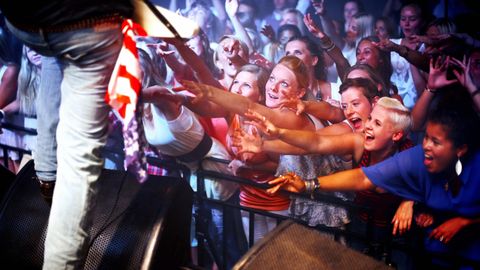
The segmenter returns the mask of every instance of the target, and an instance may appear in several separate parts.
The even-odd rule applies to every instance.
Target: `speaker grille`
[[[245,254],[239,262],[232,269],[321,269],[389,269],[386,265],[338,243],[315,230],[295,223],[291,221],[287,220],[280,225],[268,234]]]
[[[45,239],[46,227],[48,219],[49,207],[40,194],[38,183],[33,179],[34,175],[34,165],[32,161],[29,161],[18,174],[11,188],[5,196],[0,214],[0,257],[2,261],[12,263],[9,265],[18,265],[25,269],[38,269],[38,267],[43,261],[43,254],[44,246],[37,243],[43,243]]]
[[[84,269],[141,269],[172,269],[190,264],[190,228],[193,193],[189,185],[184,179],[169,177],[152,176],[143,184],[138,183],[133,176],[121,171],[104,170],[99,181],[99,195],[94,207],[94,219],[90,231],[92,237]],[[1,206],[0,219],[0,261],[6,265],[11,265],[18,269],[42,269],[44,244],[48,216],[50,208],[40,195],[38,183],[32,179],[34,175],[33,162],[26,165],[18,175]]]
[[[13,182],[15,178],[15,174],[2,165],[0,165],[0,201],[3,200],[4,197],[6,193],[10,187]]]

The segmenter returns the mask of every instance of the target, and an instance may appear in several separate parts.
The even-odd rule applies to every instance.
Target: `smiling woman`
[[[467,104],[448,106],[444,103],[432,111],[427,122],[426,135],[422,145],[407,150],[373,166],[352,170],[314,179],[321,190],[364,190],[379,187],[399,196],[425,204],[433,213],[433,223],[420,225],[426,227],[425,250],[435,257],[429,262],[437,266],[441,265],[448,268],[452,266],[451,261],[443,261],[454,258],[454,263],[480,265],[480,236],[474,226],[480,224],[480,198],[477,193],[480,188],[480,155],[478,138],[480,137],[480,120],[473,108]],[[305,185],[302,179],[293,174],[288,174],[281,178],[275,179],[268,183],[277,185],[270,191],[275,191],[280,187],[291,191],[298,192],[305,190]],[[457,164],[462,164],[462,170]]]
[[[269,137],[279,139],[303,150],[305,155],[316,154],[341,156],[345,159],[353,156],[353,163],[358,167],[373,165],[391,156],[398,151],[402,151],[412,147],[412,143],[407,138],[411,125],[410,112],[398,100],[386,97],[380,98],[376,103],[372,111],[368,99],[363,95],[361,90],[354,87],[348,79],[341,88],[358,98],[360,95],[364,101],[352,101],[353,104],[362,103],[365,107],[363,113],[369,115],[367,119],[357,132],[332,136],[318,132],[282,129],[276,127],[261,116],[251,117],[258,122],[263,132],[269,132]],[[411,215],[404,218],[397,217],[395,212],[402,201],[402,198],[383,191],[379,192],[371,191],[361,191],[356,194],[355,203],[372,209],[371,213],[359,210],[358,215],[353,215],[351,228],[354,233],[365,234],[369,217],[372,213],[373,228],[374,242],[387,244],[392,232],[389,226],[392,220],[397,221],[394,225],[393,234],[398,231],[402,233],[410,228],[407,224],[411,221]],[[351,240],[351,247],[360,251],[365,251],[379,260],[386,250],[386,245],[378,245],[375,249],[359,241]],[[268,141],[261,143],[244,140],[238,140],[238,145],[247,151],[253,149],[253,144],[260,145],[264,148],[268,147]],[[413,206],[413,202],[404,202],[405,206],[400,211]],[[321,175],[323,171],[315,171],[316,175]],[[312,182],[307,180],[304,185]],[[399,267],[401,262],[395,262]]]
[[[246,77],[237,75],[230,92],[222,91],[208,86],[190,82],[183,83],[187,89],[197,95],[200,103],[206,100],[210,103],[214,103],[223,109],[235,114],[242,118],[252,113],[262,114],[267,119],[280,127],[292,129],[307,130],[324,129],[320,122],[305,113],[297,113],[281,105],[292,100],[298,101],[302,98],[309,84],[309,72],[302,60],[294,56],[284,56],[273,69],[265,85],[265,106],[256,102],[258,98],[253,100],[233,93],[246,94],[248,86],[243,82],[247,82]],[[280,154],[278,169],[275,163],[276,175],[280,175],[285,171],[295,170],[296,173],[311,177],[317,176],[318,171],[327,174],[344,167],[343,161],[333,157],[325,157],[321,159],[315,156],[298,155],[294,153],[274,152],[268,155],[276,158]],[[257,190],[250,192],[256,200],[249,200],[247,196],[241,197],[247,204],[241,205],[270,211],[274,210],[280,213],[287,214],[289,198],[285,198],[281,201],[264,192]],[[334,209],[335,207],[328,206],[316,209],[323,215],[313,218],[307,213],[308,222],[313,226],[319,224],[338,227],[344,225],[349,220],[345,209]],[[259,132],[250,132],[240,125],[236,132],[253,135]],[[256,182],[265,182],[272,178],[258,178],[246,177]],[[257,165],[251,166],[246,162],[245,168],[251,171],[259,169]],[[260,238],[267,231],[263,230],[259,236],[256,227],[254,241]],[[340,132],[349,132],[353,131],[344,123]],[[269,207],[267,199],[271,200],[276,199],[275,208]],[[246,153],[238,150],[237,156],[252,156],[252,153]],[[268,151],[261,151],[254,154],[257,156]],[[263,200],[257,200],[260,194]],[[268,225],[269,231],[272,226]],[[253,160],[250,157],[247,161]],[[283,202],[287,202],[286,206]]]

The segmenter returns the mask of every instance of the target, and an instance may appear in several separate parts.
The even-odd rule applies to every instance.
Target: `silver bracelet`
[[[314,186],[313,189],[314,191],[320,188],[320,183],[318,177],[311,180],[314,182]]]
[[[316,182],[316,178],[312,179],[310,179],[305,181],[305,192],[312,194],[313,194],[314,191],[319,188],[319,184],[317,180]]]
[[[308,179],[310,180],[306,180],[305,183],[305,192],[308,193],[312,193],[313,191],[314,184],[312,180]]]

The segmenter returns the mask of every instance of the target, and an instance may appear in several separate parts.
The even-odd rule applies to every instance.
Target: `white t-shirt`
[[[393,71],[391,78],[392,83],[396,85],[398,89],[398,94],[402,97],[404,105],[411,110],[413,108],[417,100],[417,91],[413,79],[410,67],[410,63],[404,58],[397,53],[392,51],[391,54],[391,60]],[[400,45],[401,39],[391,39],[391,41]]]
[[[150,103],[152,115],[152,121],[144,121],[145,136],[148,142],[153,146],[157,148],[159,152],[171,156],[180,156],[189,153],[197,147],[204,135],[204,130],[194,113],[187,108],[182,106],[179,116],[175,120],[168,121],[160,109]],[[238,184],[227,181],[216,181],[213,179],[206,179],[205,184],[205,189],[208,197],[213,199],[226,200],[238,190]],[[199,157],[197,161],[189,162],[183,162],[192,172],[190,183],[193,189],[196,190],[196,171],[201,161],[203,169],[219,172],[225,174],[231,174],[227,164],[207,160],[203,160],[204,157]],[[230,160],[231,158],[224,146],[218,141],[212,137],[212,145],[209,152],[204,156],[209,157]]]

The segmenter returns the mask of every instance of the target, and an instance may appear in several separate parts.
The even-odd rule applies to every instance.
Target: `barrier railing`
[[[37,135],[37,133],[35,129],[29,128],[22,126],[15,122],[9,122],[8,123],[9,119],[2,119],[0,123],[0,131],[3,130],[8,130],[13,132],[17,132],[20,134],[25,135]],[[3,155],[3,163],[6,168],[8,168],[9,155],[9,151],[14,151],[18,152],[21,156],[24,154],[30,154],[31,156],[31,151],[26,149],[20,148],[16,146],[10,145],[0,142],[0,148],[2,149]],[[21,118],[23,116],[19,115],[17,115]],[[1,134],[0,134],[1,137],[3,135]]]
[[[277,224],[286,219],[293,219],[294,221],[304,225],[308,225],[305,221],[287,216],[280,215],[219,200],[208,198],[205,191],[205,184],[204,182],[206,178],[213,179],[217,181],[228,181],[237,183],[241,185],[247,185],[262,189],[268,188],[268,184],[262,184],[246,179],[213,171],[204,170],[201,165],[196,172],[197,180],[196,192],[194,194],[194,206],[197,210],[194,215],[197,221],[195,234],[198,240],[198,267],[205,267],[209,255],[214,262],[222,262],[218,266],[219,269],[227,269],[225,259],[219,260],[212,251],[213,240],[208,235],[208,228],[200,221],[206,218],[205,214],[208,210],[205,204],[213,204],[221,207],[222,211],[228,208],[230,208],[249,212],[249,246],[254,245],[255,215],[260,215],[273,218],[277,220]],[[312,199],[309,195],[286,192],[288,191],[279,191],[285,195],[294,197],[303,198],[346,208],[352,215],[360,210],[370,212],[370,209],[357,205],[350,201],[343,200],[336,197],[315,193]],[[157,167],[166,168],[169,172],[181,177],[188,181],[192,173],[188,167],[182,164],[170,159],[165,160],[153,157],[147,157],[147,162]],[[340,235],[349,238],[355,238],[373,245],[370,228],[366,234],[357,234],[343,229],[328,227],[324,225],[318,225],[312,228],[314,228],[320,231],[332,234],[336,236]],[[402,243],[390,242],[388,249],[395,249],[400,250],[417,257],[435,257],[438,255],[432,254],[426,254],[423,249],[419,246],[412,245],[407,238],[407,243]],[[22,132],[26,134],[35,135],[35,130],[8,123],[2,122],[2,128]],[[8,157],[8,150],[17,151],[24,154],[31,154],[31,151],[16,147],[3,144],[0,145],[4,153],[4,157]],[[450,260],[455,264],[467,264],[471,265],[476,269],[480,269],[480,265],[476,262],[468,260],[464,258],[455,257]],[[228,243],[222,243],[222,257],[226,259],[227,253]],[[209,158],[209,160],[226,164],[231,161],[225,160]],[[370,215],[367,225],[369,228],[373,226]],[[226,239],[225,231],[224,229],[222,240]],[[444,258],[443,254],[438,256]]]

